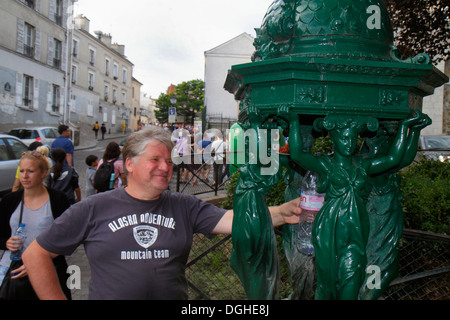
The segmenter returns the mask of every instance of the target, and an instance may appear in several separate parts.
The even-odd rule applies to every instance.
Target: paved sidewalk
[[[84,138],[80,140],[80,145],[74,147],[75,150],[81,150],[88,149],[96,147],[97,143],[103,139],[88,139]],[[109,134],[105,135],[105,139],[103,140],[115,140],[119,142],[120,141],[125,137],[127,136],[120,133],[115,133],[117,134]]]

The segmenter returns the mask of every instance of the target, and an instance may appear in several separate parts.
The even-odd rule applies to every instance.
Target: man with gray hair
[[[191,246],[194,233],[202,233],[206,235],[223,234],[231,234],[233,215],[233,211],[227,211],[198,199],[194,196],[172,192],[167,189],[173,173],[171,154],[173,146],[170,135],[158,127],[151,127],[131,134],[123,150],[124,163],[128,174],[128,186],[92,196],[68,209],[52,226],[32,243],[24,254],[23,258],[29,277],[38,296],[42,299],[65,299],[51,261],[56,255],[71,255],[79,245],[83,243],[91,269],[91,275],[89,299],[166,299],[187,299],[187,282],[185,276],[185,268]],[[278,226],[287,223],[298,224],[301,211],[298,199],[277,207],[270,208],[274,226]]]

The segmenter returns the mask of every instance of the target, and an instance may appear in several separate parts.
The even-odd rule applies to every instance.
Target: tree
[[[154,112],[155,112],[155,116],[158,122],[162,123],[166,123],[168,122],[169,108],[172,107],[172,106],[170,102],[170,98],[171,96],[167,94],[161,93],[159,97],[156,101],[156,106]]]
[[[200,79],[183,82],[175,87],[175,93],[170,95],[166,94],[161,94],[156,103],[155,115],[158,121],[163,123],[168,122],[168,111],[170,107],[176,107],[177,116],[178,115],[185,117],[186,124],[193,124],[196,114],[202,110],[204,103],[204,81]],[[174,94],[177,101],[174,106],[171,104],[170,99]]]
[[[395,33],[395,44],[398,48],[403,58],[414,56],[420,53],[426,53],[430,56],[434,63],[450,59],[450,5],[448,0],[384,0],[390,13],[393,26]]]

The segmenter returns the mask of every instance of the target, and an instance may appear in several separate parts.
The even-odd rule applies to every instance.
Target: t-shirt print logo
[[[134,227],[133,230],[134,237],[138,244],[144,248],[148,248],[154,244],[157,239],[158,235],[158,229],[155,228],[150,226],[141,225],[141,226]]]

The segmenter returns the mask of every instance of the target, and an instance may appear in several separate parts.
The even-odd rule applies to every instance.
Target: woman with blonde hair
[[[63,193],[46,187],[44,182],[49,170],[49,165],[46,156],[37,151],[28,151],[23,154],[20,163],[20,180],[23,190],[7,194],[0,203],[0,249],[5,251],[0,262],[0,281],[2,285],[0,289],[0,299],[35,299],[36,297],[28,279],[26,267],[20,263],[12,265],[10,255],[21,247],[26,248],[39,234],[45,230],[70,206],[67,196]],[[70,293],[65,284],[67,277],[66,271],[67,265],[64,256],[58,256],[54,262],[60,276],[60,281],[69,299]],[[23,241],[13,235],[21,222],[26,225],[27,237]]]

